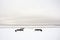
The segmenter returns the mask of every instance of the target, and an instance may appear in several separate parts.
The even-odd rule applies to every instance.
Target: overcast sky
[[[4,20],[8,21],[6,20],[12,18],[10,19],[14,19],[11,21],[16,20],[16,18],[20,19],[22,16],[23,20],[25,17],[30,18],[35,18],[33,17],[37,18],[38,16],[38,20],[36,21],[40,20],[46,20],[44,19],[49,20],[53,20],[54,22],[54,20],[58,22],[60,22],[59,19],[60,21],[60,0],[0,0],[0,20]],[[37,19],[32,19],[32,21],[35,20]],[[27,20],[29,20],[28,18]],[[40,19],[39,20],[39,18],[40,18]],[[42,18],[43,19],[41,19],[41,18]],[[4,22],[5,21],[3,21],[3,22]],[[0,21],[0,23],[1,23],[1,22]],[[8,23],[9,22],[7,22],[7,23]]]
[[[60,9],[60,0],[0,0],[1,3],[0,4],[1,7],[0,8],[1,11],[0,14],[3,14],[5,16],[9,16],[9,15],[12,16],[10,15],[19,16],[17,15],[22,16],[38,16],[36,15],[41,16],[51,16],[55,17],[56,16],[60,16],[59,13],[60,15],[59,9],[60,11],[59,7]],[[6,15],[6,14],[7,14],[7,15]]]

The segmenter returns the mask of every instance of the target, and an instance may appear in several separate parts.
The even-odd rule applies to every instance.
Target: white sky
[[[13,17],[18,16],[25,16],[23,17],[28,16],[44,16],[57,17],[57,19],[60,15],[59,16],[60,12],[60,1],[58,0],[0,0],[1,4],[0,2],[0,10],[1,10],[0,14],[4,16],[4,17],[7,16],[15,16]]]
[[[0,0],[0,21],[1,21],[0,23],[2,22],[2,23],[9,23],[14,21],[14,22],[19,22],[19,20],[20,18],[23,18],[22,20],[24,19],[24,20],[27,20],[25,22],[29,20],[31,21],[31,19],[28,19],[28,18],[31,18],[31,17],[34,18],[34,17],[37,18],[38,17],[38,19],[32,19],[32,23],[34,21],[35,23],[37,21],[39,22],[40,19],[40,23],[42,21],[42,22],[45,22],[47,20],[49,21],[49,20],[52,20],[52,21],[50,21],[51,22],[53,21],[53,22],[59,22],[60,23],[60,0]],[[11,18],[11,20],[9,21],[8,20]],[[27,18],[27,19],[24,19],[24,18]],[[24,21],[21,21],[21,22],[24,22]],[[16,19],[18,19],[16,20]],[[42,18],[42,19],[41,19]],[[12,20],[12,21],[11,20]],[[34,20],[35,20],[35,21]],[[45,20],[45,21],[44,21]],[[8,22],[7,21],[8,21]]]

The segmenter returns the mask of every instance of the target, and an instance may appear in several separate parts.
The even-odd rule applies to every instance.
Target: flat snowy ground
[[[60,40],[60,28],[48,28],[44,29],[44,27],[42,32],[38,31],[39,32],[35,31],[33,30],[35,29],[25,29],[25,30],[21,32],[17,32],[13,31],[16,29],[8,28],[1,28],[0,31],[0,40]]]

